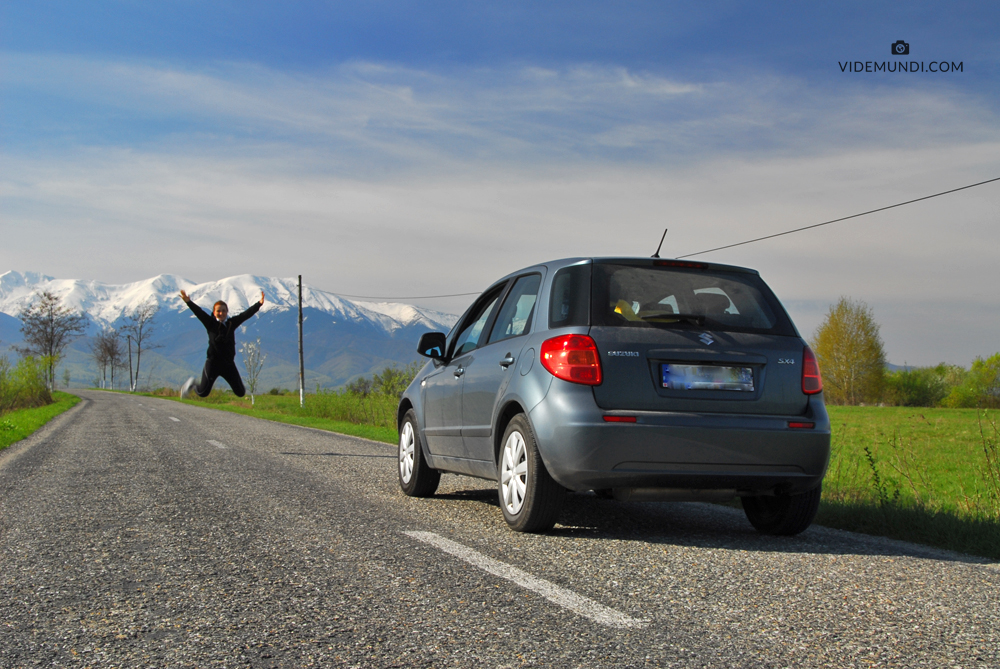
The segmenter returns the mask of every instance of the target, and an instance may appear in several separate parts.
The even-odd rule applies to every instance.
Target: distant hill
[[[226,300],[232,314],[241,313],[265,291],[265,304],[261,311],[244,325],[236,343],[258,338],[267,357],[261,376],[262,387],[297,388],[298,366],[297,335],[297,281],[293,278],[276,278],[242,275],[200,285],[173,275],[162,275],[131,284],[113,285],[81,280],[62,280],[34,273],[8,272],[0,275],[0,346],[4,349],[20,340],[18,313],[44,289],[61,297],[65,305],[86,315],[89,321],[88,336],[74,341],[66,355],[64,366],[70,370],[71,386],[90,386],[99,373],[89,353],[90,338],[104,327],[119,327],[139,305],[150,299],[158,305],[153,342],[160,347],[143,353],[140,374],[141,385],[178,385],[189,376],[198,374],[204,361],[207,338],[203,327],[178,296],[181,289],[208,312],[215,300]],[[458,317],[405,304],[352,301],[303,285],[304,351],[307,389],[339,386],[360,375],[367,375],[393,364],[405,364],[417,359],[416,343],[422,333],[433,330],[448,331]]]

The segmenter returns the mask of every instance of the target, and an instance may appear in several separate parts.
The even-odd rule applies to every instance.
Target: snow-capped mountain
[[[198,284],[175,275],[165,274],[131,284],[115,285],[95,281],[62,280],[36,273],[9,271],[0,275],[0,312],[16,318],[22,309],[33,301],[37,292],[48,291],[61,298],[63,305],[85,314],[98,326],[111,326],[134,311],[138,306],[151,299],[162,309],[186,313],[188,309],[179,296],[180,289],[186,291],[190,298],[208,310],[215,301],[224,300],[232,313],[239,313],[258,300],[263,289],[266,301],[260,313],[272,311],[283,312],[297,308],[297,278],[271,278],[248,275],[241,275],[206,283]],[[449,329],[458,318],[454,315],[420,308],[407,304],[383,302],[379,303],[352,301],[303,284],[303,308],[311,308],[353,322],[370,321],[390,333],[401,327],[423,325],[431,329]]]
[[[8,271],[0,276],[0,349],[5,350],[20,339],[18,314],[44,290],[61,297],[63,305],[85,314],[92,324],[87,336],[74,340],[63,361],[78,385],[91,385],[98,371],[89,351],[90,337],[105,327],[118,328],[143,302],[154,301],[159,308],[155,318],[154,347],[142,353],[141,385],[175,385],[201,370],[207,343],[205,331],[178,295],[183,288],[192,300],[208,311],[216,300],[226,300],[232,314],[240,313],[265,293],[265,304],[258,314],[243,326],[237,342],[259,338],[267,357],[261,381],[269,387],[297,388],[298,351],[297,320],[297,279],[243,275],[200,284],[172,275],[162,275],[130,284],[114,285],[94,281],[58,279],[36,273]],[[357,376],[370,374],[392,364],[406,364],[417,359],[416,342],[426,331],[448,331],[458,318],[454,315],[402,304],[353,301],[307,286],[303,286],[304,347],[308,388],[338,386]]]

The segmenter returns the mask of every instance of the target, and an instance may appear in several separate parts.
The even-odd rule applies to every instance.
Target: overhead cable
[[[852,215],[820,223],[761,237],[685,255],[677,256],[678,259],[682,259],[757,242],[803,231],[851,219],[933,198],[990,183],[1000,181],[1000,177],[926,196]]]

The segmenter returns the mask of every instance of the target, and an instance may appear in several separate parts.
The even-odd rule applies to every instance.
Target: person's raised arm
[[[259,302],[251,304],[249,308],[240,314],[230,318],[233,322],[233,327],[237,327],[255,314],[256,314],[263,305],[265,300],[264,292],[262,290]]]
[[[202,309],[198,305],[192,301],[184,290],[180,290],[180,295],[185,303],[201,322],[207,327],[213,323],[214,319],[210,316]]]

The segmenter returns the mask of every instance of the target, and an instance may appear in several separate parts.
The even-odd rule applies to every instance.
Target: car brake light
[[[705,263],[687,261],[671,260],[654,260],[654,265],[659,266],[694,269],[706,269]]]
[[[542,366],[556,377],[563,380],[588,385],[599,385],[602,381],[602,370],[596,344],[592,338],[586,335],[576,335],[570,334],[557,337],[544,341],[540,348],[540,358]]]
[[[805,346],[803,353],[802,380],[802,390],[806,395],[816,394],[822,391],[822,381],[819,366],[816,358],[809,346]]]

